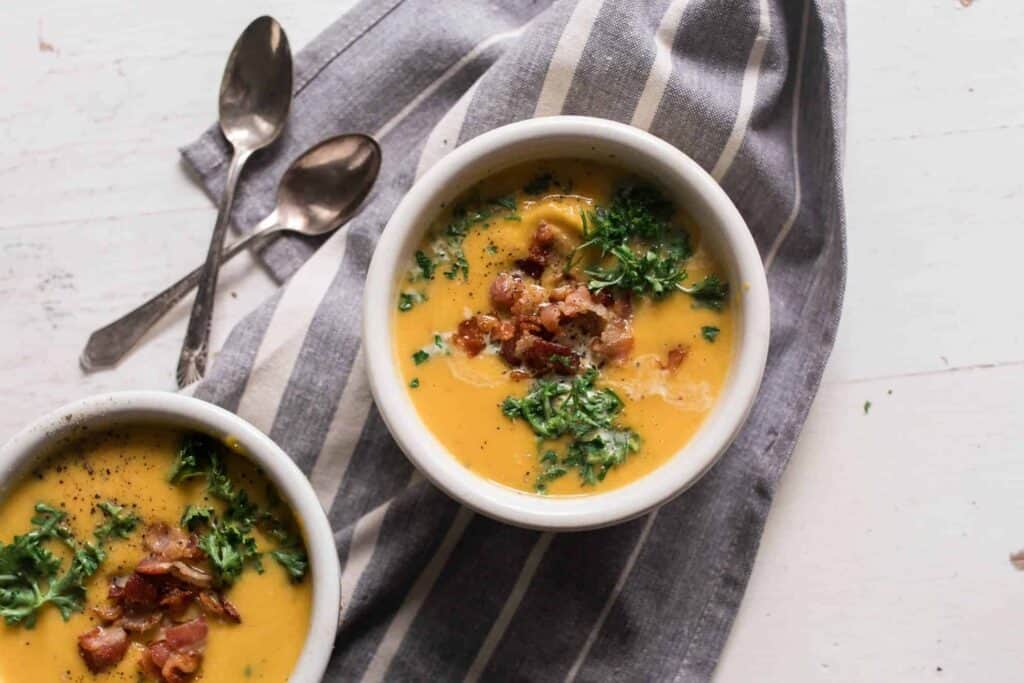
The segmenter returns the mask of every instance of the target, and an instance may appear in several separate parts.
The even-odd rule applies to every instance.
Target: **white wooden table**
[[[840,335],[825,380],[774,506],[747,595],[718,671],[718,681],[1006,681],[1024,678],[1024,643],[1021,634],[1024,575],[1011,569],[1007,554],[1024,545],[1024,270],[1024,3],[1014,0],[978,0],[967,9],[957,0],[849,0],[850,68],[847,176],[850,274]],[[138,3],[127,0],[9,2],[0,34],[0,441],[41,412],[90,393],[127,388],[169,388],[188,309],[183,305],[116,371],[84,377],[76,360],[89,331],[129,308],[202,260],[215,210],[179,166],[176,149],[214,120],[216,90],[227,49],[238,31],[258,12],[268,11],[283,21],[295,45],[302,45],[350,3],[333,0],[270,0],[260,3]],[[238,318],[272,291],[272,281],[245,255],[226,269],[214,329],[216,347]]]

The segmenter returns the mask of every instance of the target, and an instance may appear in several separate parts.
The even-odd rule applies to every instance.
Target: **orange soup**
[[[311,589],[305,550],[294,518],[259,470],[232,447],[205,436],[155,427],[130,427],[93,434],[59,448],[26,476],[0,504],[0,630],[0,679],[3,683],[77,681],[287,681],[305,641],[311,610]]]
[[[651,184],[606,165],[574,159],[522,164],[487,178],[450,206],[442,207],[403,278],[394,311],[395,357],[421,419],[455,458],[478,475],[512,488],[551,495],[589,494],[617,488],[653,471],[686,444],[711,410],[727,376],[732,356],[735,312],[719,265],[701,243],[699,227]]]

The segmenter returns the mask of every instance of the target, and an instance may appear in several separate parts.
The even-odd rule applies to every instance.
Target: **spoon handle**
[[[198,284],[203,269],[201,265],[179,280],[120,318],[92,333],[80,357],[80,366],[87,372],[115,365],[133,348],[146,332]],[[221,266],[249,246],[258,248],[267,242],[267,238],[278,231],[276,212],[261,222],[253,232],[228,246],[221,257]]]
[[[213,231],[205,263],[203,267],[178,363],[176,377],[180,389],[201,379],[205,372],[211,323],[220,262],[226,233],[236,188],[242,168],[252,151],[244,148],[235,151],[229,167],[224,193]]]

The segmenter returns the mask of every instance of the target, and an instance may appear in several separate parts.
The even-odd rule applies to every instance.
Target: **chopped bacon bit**
[[[201,652],[205,644],[208,632],[207,621],[201,616],[190,621],[164,629],[163,639],[171,650],[179,652]]]
[[[593,311],[602,304],[595,303],[588,288],[582,285],[576,287],[566,294],[566,295],[559,305],[562,314],[571,318],[585,312]]]
[[[632,350],[634,344],[634,340],[631,326],[628,321],[620,318],[614,318],[608,322],[597,341],[593,344],[593,352],[607,360],[619,361],[628,356]]]
[[[122,576],[117,576],[110,579],[108,590],[108,599],[117,602],[123,598],[125,585],[128,577]]]
[[[518,297],[511,307],[511,312],[516,315],[523,316],[531,316],[536,314],[542,304],[548,302],[548,293],[546,289],[540,285],[530,284],[524,285]]]
[[[666,363],[660,363],[663,369],[673,372],[684,362],[689,352],[689,347],[686,345],[677,345],[668,351]]]
[[[610,307],[613,313],[623,319],[628,319],[632,317],[632,303],[630,294],[625,292],[615,297],[614,296]]]
[[[453,337],[453,342],[469,356],[472,357],[477,355],[487,346],[487,333],[483,330],[479,318],[483,316],[474,316],[460,322],[456,333]]]
[[[490,290],[490,294],[491,300],[495,307],[501,309],[509,309],[518,298],[522,290],[523,286],[522,278],[516,274],[503,272],[499,274],[491,285]]]
[[[204,556],[193,535],[178,527],[173,527],[165,523],[161,522],[150,525],[144,532],[143,539],[146,547],[155,558],[168,561],[191,559],[200,559]]]
[[[114,604],[102,604],[91,607],[91,610],[100,620],[108,624],[116,621],[122,616],[123,611],[120,605]]]
[[[198,671],[200,665],[203,657],[197,653],[185,653],[175,652],[170,655],[162,668],[161,673],[166,683],[185,683],[191,679],[193,674]]]
[[[241,623],[241,618],[239,612],[233,605],[221,595],[212,591],[202,591],[198,597],[200,605],[209,613],[235,623]]]
[[[157,584],[148,577],[138,573],[134,573],[128,576],[123,586],[121,596],[119,600],[128,610],[141,608],[148,609],[158,606],[160,597]]]
[[[575,290],[577,286],[573,284],[564,284],[556,287],[551,290],[549,296],[549,300],[552,302],[563,302],[569,294]]]
[[[169,574],[184,582],[199,588],[209,588],[214,581],[210,574],[198,568],[180,561],[168,562],[146,557],[136,568],[136,573],[151,576],[160,576]]]
[[[515,262],[516,266],[529,276],[539,280],[548,264],[548,256],[551,248],[554,244],[557,236],[553,228],[548,223],[541,221],[535,233],[528,254],[528,258],[520,259]]]
[[[561,319],[561,313],[558,306],[549,303],[541,306],[538,313],[538,317],[541,324],[546,330],[552,334],[557,334],[559,331],[559,327]]]
[[[161,599],[159,604],[163,608],[165,608],[173,619],[177,619],[181,617],[196,598],[196,592],[189,589],[176,586],[172,586]]]
[[[579,368],[579,357],[575,355],[569,347],[555,342],[548,341],[527,333],[516,345],[516,351],[523,363],[537,374],[544,374],[548,372],[564,375],[574,374]]]
[[[169,658],[171,654],[170,648],[164,640],[157,640],[149,645],[143,653],[139,660],[139,667],[148,675],[159,680],[162,679],[162,668]]]
[[[109,627],[103,627],[97,626],[78,637],[79,653],[92,673],[97,673],[117,664],[124,657],[129,645],[127,633],[123,628],[117,626]]]
[[[501,320],[491,333],[491,338],[497,341],[504,341],[514,338],[516,331],[516,326],[514,322],[510,320]]]
[[[162,614],[156,610],[152,612],[138,613],[130,613],[123,616],[118,620],[117,625],[130,632],[141,633],[149,630],[157,626],[162,621]]]

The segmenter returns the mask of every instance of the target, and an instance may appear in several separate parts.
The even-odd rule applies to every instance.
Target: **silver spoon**
[[[347,134],[325,140],[308,150],[292,163],[278,184],[276,208],[254,228],[252,233],[228,246],[221,257],[222,264],[249,246],[258,248],[266,244],[277,233],[290,232],[308,236],[319,236],[335,230],[349,220],[369,192],[377,177],[381,161],[381,150],[372,138],[359,134]],[[89,371],[116,365],[155,323],[197,284],[202,272],[202,265],[128,314],[92,333],[80,358],[82,369]]]
[[[213,306],[222,251],[236,186],[243,166],[254,152],[272,143],[282,131],[291,103],[293,74],[291,53],[286,35],[280,25],[272,17],[264,16],[252,22],[238,39],[229,57],[220,87],[219,120],[221,130],[234,149],[227,176],[226,184],[181,352],[176,373],[178,386],[183,387],[200,379],[205,371]]]

